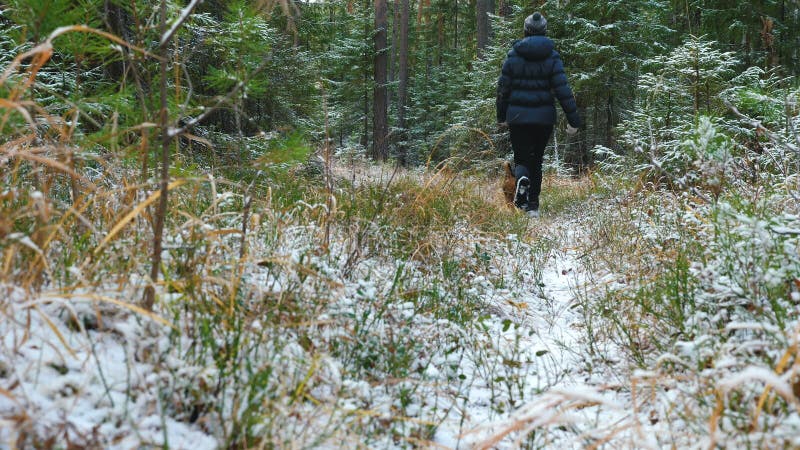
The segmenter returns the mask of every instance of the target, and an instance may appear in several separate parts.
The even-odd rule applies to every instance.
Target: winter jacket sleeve
[[[550,81],[550,85],[554,92],[557,99],[558,99],[570,125],[575,128],[580,127],[580,118],[577,109],[576,101],[569,85],[560,55],[554,51],[552,57],[554,61]]]
[[[501,75],[498,80],[497,87],[496,107],[497,115],[497,123],[501,123],[506,122],[506,115],[509,104],[509,98],[511,91],[512,80],[510,74],[511,76],[510,62],[507,58],[503,65]]]

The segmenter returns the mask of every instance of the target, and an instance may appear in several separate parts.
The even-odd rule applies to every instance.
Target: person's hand
[[[569,124],[567,124],[566,130],[567,134],[571,136],[575,135],[578,131],[578,129],[573,127]]]

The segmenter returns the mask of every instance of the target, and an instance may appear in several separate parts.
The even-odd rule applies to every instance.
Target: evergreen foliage
[[[203,121],[200,133],[210,137],[216,132],[248,135],[299,126],[320,139],[326,118],[338,148],[371,148],[371,111],[373,91],[373,8],[369,2],[333,0],[320,3],[262,2],[259,10],[251,2],[205,2],[180,32],[173,82],[173,109],[185,104],[195,114],[241,81],[247,86]],[[730,4],[713,0],[641,0],[602,2],[540,2],[538,8],[550,17],[550,31],[564,60],[586,126],[576,138],[567,139],[557,127],[556,140],[567,165],[579,168],[592,164],[591,149],[598,145],[619,151],[626,140],[615,127],[653,102],[644,74],[654,73],[651,66],[679,56],[672,50],[686,46],[687,35],[716,44],[719,53],[705,54],[702,46],[694,49],[711,64],[716,57],[735,58],[735,71],[752,66],[789,75],[797,73],[798,5],[788,1],[736,2]],[[495,156],[507,150],[490,117],[496,72],[510,43],[521,35],[522,19],[534,10],[530,5],[512,1],[490,5],[488,43],[477,43],[478,22],[474,3],[454,0],[421,0],[410,5],[409,93],[405,130],[398,129],[397,88],[397,34],[400,2],[389,2],[389,138],[392,155],[401,143],[408,147],[410,163],[419,163],[460,154],[489,155],[485,150],[496,147]],[[89,135],[103,128],[102,119],[117,113],[118,127],[146,120],[135,109],[155,110],[150,88],[157,75],[134,50],[108,44],[104,38],[92,33],[67,33],[56,41],[56,55],[40,72],[36,98],[55,113],[64,113],[63,99],[77,105],[85,119],[81,132]],[[150,22],[154,8],[146,2],[54,1],[10,1],[2,8],[4,58],[29,48],[60,26],[82,23],[111,32],[144,49],[152,49],[155,29]],[[720,105],[713,105],[716,79],[699,74],[709,85],[690,83],[697,113],[718,114]],[[170,12],[177,13],[181,6],[170,2]],[[672,61],[688,68],[691,61]],[[682,101],[675,94],[668,103]],[[480,134],[493,137],[491,145]]]

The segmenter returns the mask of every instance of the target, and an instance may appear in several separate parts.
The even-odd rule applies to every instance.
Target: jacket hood
[[[513,46],[513,50],[520,56],[527,60],[542,60],[548,58],[552,53],[555,47],[554,42],[546,36],[534,35],[536,36],[529,36],[516,42]]]

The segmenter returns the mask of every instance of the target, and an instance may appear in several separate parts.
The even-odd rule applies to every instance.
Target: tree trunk
[[[155,286],[158,281],[160,269],[162,248],[163,232],[168,203],[169,159],[169,148],[171,141],[168,131],[167,75],[169,46],[168,42],[162,45],[159,53],[162,59],[159,63],[160,72],[159,89],[160,99],[159,124],[162,138],[161,159],[160,195],[155,216],[155,221],[151,262],[150,285],[145,289],[143,301],[143,308],[151,312],[155,297]],[[166,20],[167,13],[166,0],[162,0],[160,8],[160,33],[163,37],[167,31]]]
[[[694,86],[694,116],[697,117],[699,112],[700,104],[700,78],[699,55],[699,49],[695,48],[693,53],[694,59],[694,78],[693,82]]]
[[[606,113],[605,144],[607,148],[613,148],[612,135],[613,137],[614,115],[614,92],[613,88],[615,81],[613,74],[609,81],[609,87],[608,92]]]
[[[493,42],[494,38],[494,31],[490,20],[487,14],[486,22],[487,20],[487,45],[489,45]],[[487,13],[490,14],[495,14],[497,4],[496,6],[495,0],[486,0],[487,8]]]
[[[436,62],[437,67],[441,67],[443,63],[443,56],[445,49],[446,44],[444,34],[444,18],[443,14],[439,13],[437,19],[437,29]]]
[[[458,16],[459,9],[458,0],[454,0],[454,9],[453,13],[454,21],[454,43],[453,48],[458,51],[459,45],[459,14]]]
[[[409,0],[400,0],[401,4],[399,46],[398,50],[399,56],[399,72],[398,101],[398,111],[399,127],[402,131],[403,142],[407,138],[406,127],[406,113],[408,93],[408,78],[409,60],[408,56],[409,30]],[[402,166],[407,164],[407,149],[405,143],[401,143],[399,153],[399,162]]]
[[[387,86],[387,0],[375,0],[375,24],[374,47],[375,51],[374,68],[374,77],[373,120],[373,147],[372,154],[374,159],[386,160],[388,156],[388,147],[387,143],[388,129]]]
[[[391,85],[397,81],[397,71],[398,47],[400,20],[400,0],[394,0],[392,14],[392,38],[389,46],[390,50],[388,74],[388,82]],[[395,100],[395,93],[390,92],[388,98],[388,104],[387,108],[390,112],[392,109],[392,104]]]
[[[364,53],[364,57],[362,73],[363,101],[362,117],[363,121],[363,131],[360,143],[366,153],[369,142],[369,71],[368,69],[370,56],[369,51],[365,48]],[[367,40],[370,33],[368,20],[364,19],[364,39]],[[365,4],[365,8],[369,5],[369,1],[366,0]]]
[[[488,45],[489,31],[489,21],[488,12],[489,0],[476,0],[476,39],[477,55],[479,59],[484,57],[485,50]]]
[[[509,0],[499,0],[498,13],[499,16],[504,18],[510,15],[511,13],[511,7],[509,4]]]

